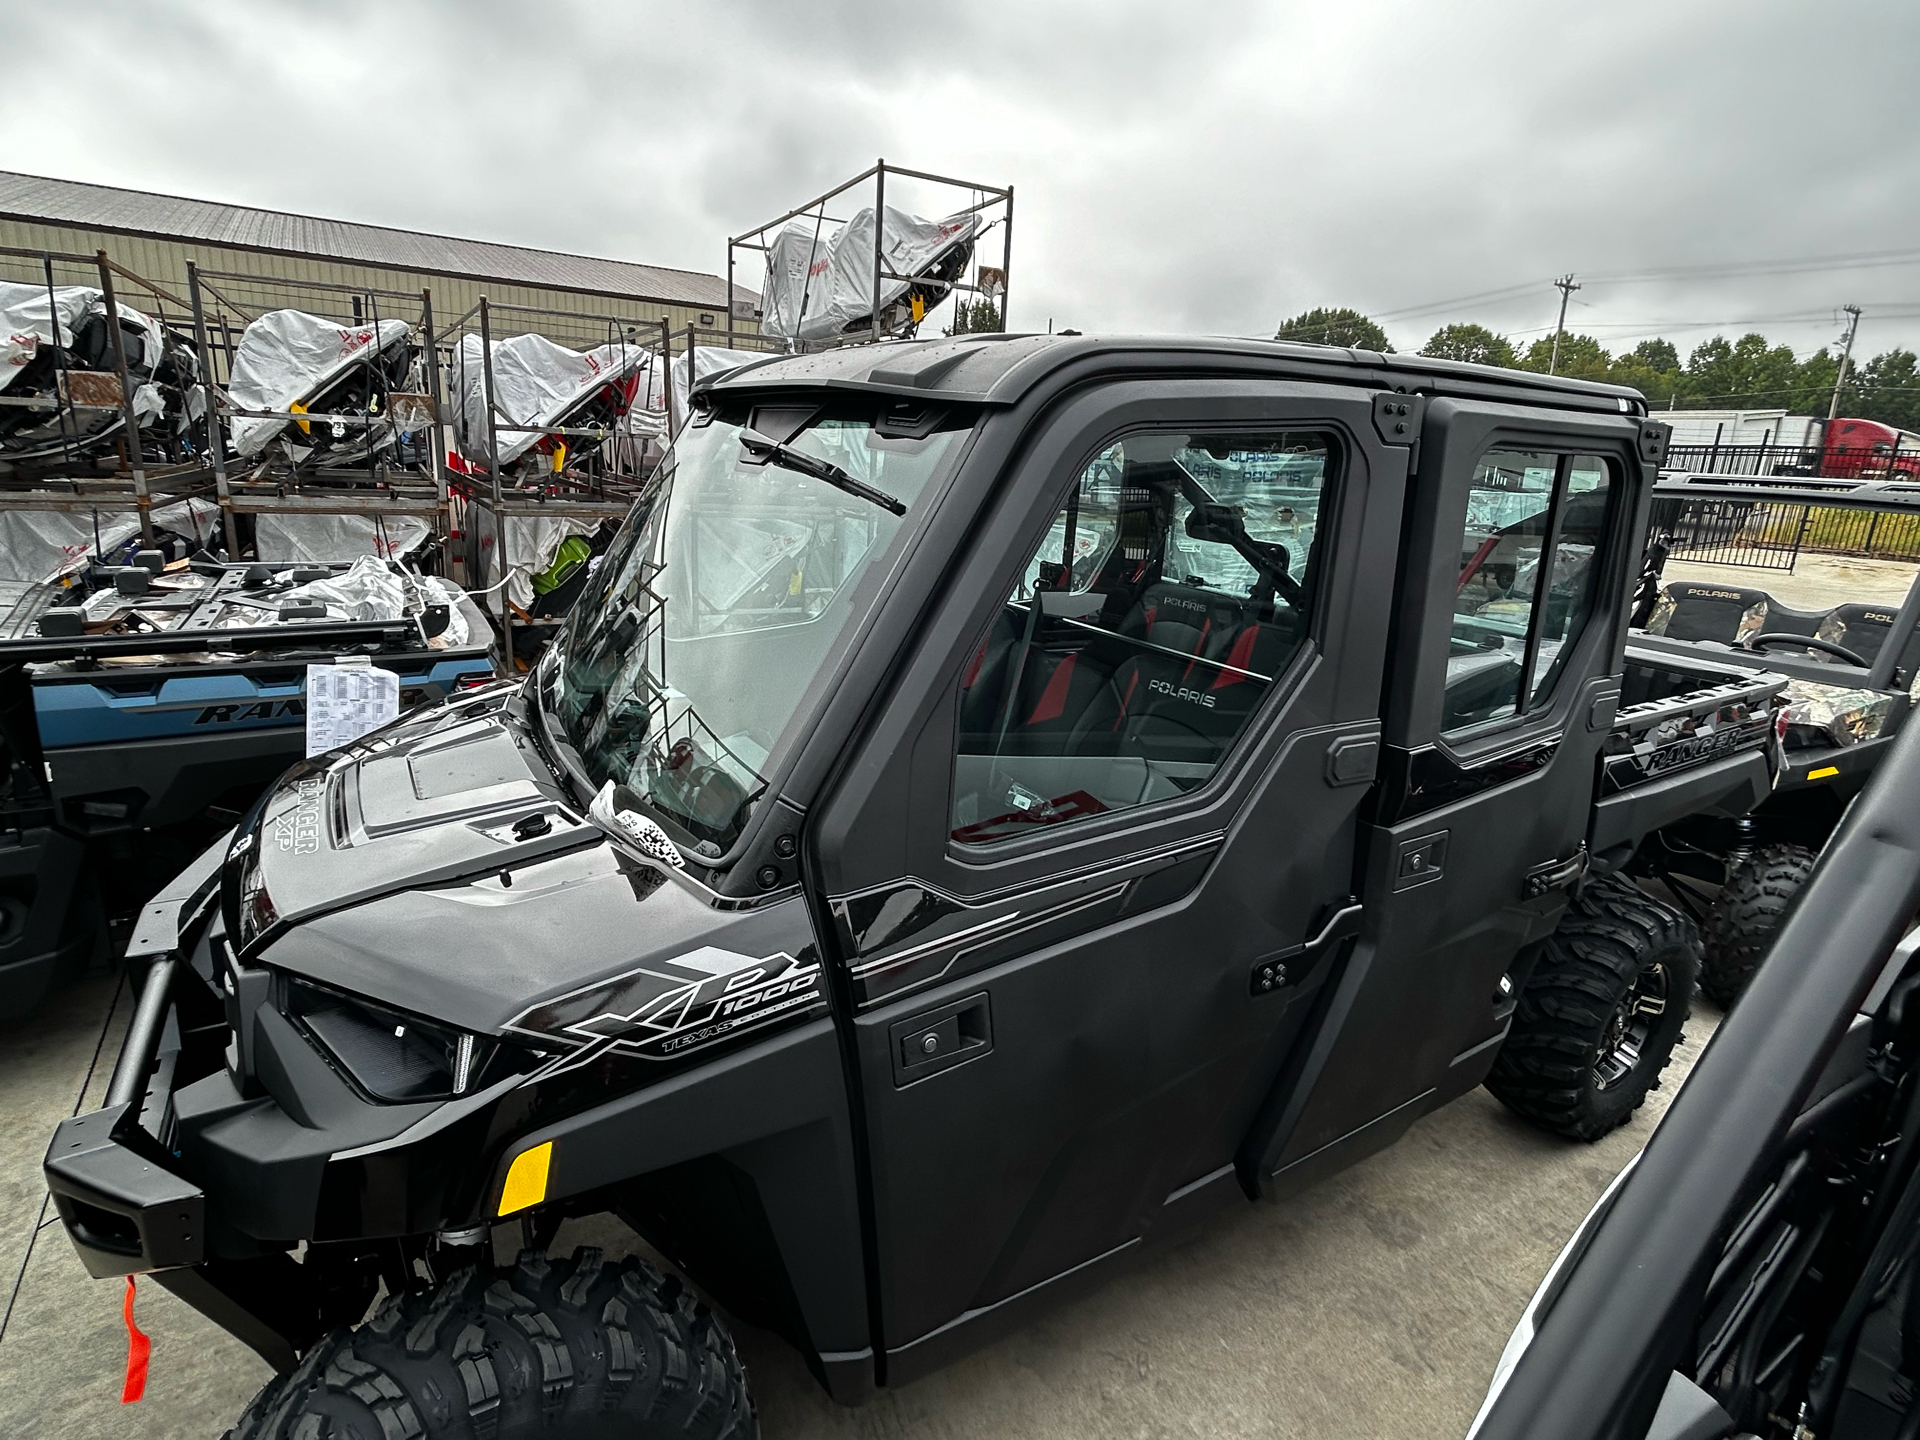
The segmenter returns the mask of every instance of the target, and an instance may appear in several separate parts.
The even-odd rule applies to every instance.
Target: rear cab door
[[[1384,713],[1384,762],[1361,839],[1366,927],[1296,1084],[1276,1094],[1247,1146],[1246,1166],[1267,1195],[1285,1194],[1392,1142],[1422,1113],[1480,1083],[1499,1051],[1532,948],[1552,932],[1586,863],[1585,845],[1600,760],[1618,703],[1626,610],[1662,428],[1631,417],[1440,398],[1427,407],[1412,495]]]
[[[830,907],[867,1142],[886,1384],[901,1384],[1019,1320],[1030,1305],[1146,1240],[1244,1199],[1235,1159],[1351,933],[1358,816],[1379,756],[1380,694],[1411,434],[1378,423],[1391,399],[1359,387],[1258,380],[1121,380],[1077,393],[1029,429],[884,705],[818,815],[812,863]]]

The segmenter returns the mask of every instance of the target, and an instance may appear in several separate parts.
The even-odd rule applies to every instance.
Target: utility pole
[[[1561,291],[1561,298],[1559,314],[1550,361],[1549,375],[1557,373],[1557,363],[1560,346],[1565,329],[1566,313],[1571,293],[1582,288],[1570,273],[1553,282],[1555,287]]]
[[[1843,353],[1837,374],[1827,419],[1830,424],[1837,417],[1841,393],[1849,372],[1851,354],[1862,310],[1858,305],[1849,304],[1842,308],[1850,318],[1844,340]]]

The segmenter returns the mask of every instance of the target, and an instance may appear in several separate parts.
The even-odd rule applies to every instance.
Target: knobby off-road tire
[[[1721,1007],[1731,1007],[1747,987],[1769,947],[1788,906],[1808,878],[1817,860],[1816,851],[1795,844],[1776,844],[1758,848],[1729,867],[1726,882],[1708,914],[1704,929],[1705,950],[1701,976],[1701,990]]]
[[[598,1248],[582,1247],[568,1260],[523,1250],[511,1271],[460,1270],[434,1291],[388,1300],[365,1324],[327,1336],[290,1372],[271,1381],[252,1401],[227,1440],[637,1440],[670,1435],[679,1440],[750,1440],[758,1431],[744,1376],[730,1337],[683,1285],[636,1258],[607,1264]]]
[[[1485,1084],[1511,1110],[1545,1129],[1577,1140],[1594,1141],[1628,1121],[1666,1066],[1687,1017],[1699,968],[1701,947],[1692,921],[1620,877],[1609,877],[1584,886],[1547,942],[1523,990],[1508,1037]]]

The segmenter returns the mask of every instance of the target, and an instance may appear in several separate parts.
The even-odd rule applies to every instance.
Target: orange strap
[[[135,1290],[134,1276],[128,1274],[123,1303],[123,1317],[129,1336],[128,1355],[121,1404],[137,1402],[143,1397],[148,1371],[151,1344],[149,1338],[136,1325],[133,1314]]]

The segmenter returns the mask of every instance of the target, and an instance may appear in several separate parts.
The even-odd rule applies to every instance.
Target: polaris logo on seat
[[[1215,708],[1216,698],[1208,693],[1177,686],[1165,680],[1155,679],[1149,682],[1149,689],[1174,699],[1199,705],[1205,708]]]

